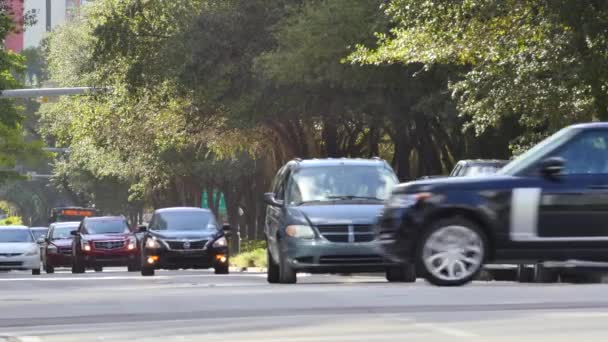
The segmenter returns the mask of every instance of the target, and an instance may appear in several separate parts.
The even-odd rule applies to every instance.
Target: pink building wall
[[[22,51],[24,46],[24,34],[21,28],[21,21],[23,17],[24,12],[23,5],[23,0],[10,0],[10,4],[13,14],[14,18],[17,28],[17,32],[9,34],[6,38],[4,43],[6,48],[13,51],[18,53]]]

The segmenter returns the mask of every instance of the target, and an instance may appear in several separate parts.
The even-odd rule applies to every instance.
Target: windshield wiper
[[[330,196],[326,197],[329,199],[346,200],[366,200],[383,201],[383,199],[371,196],[364,196],[348,195],[344,195],[342,196]]]

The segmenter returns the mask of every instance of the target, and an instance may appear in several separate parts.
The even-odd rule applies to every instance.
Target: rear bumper
[[[287,238],[282,246],[283,254],[287,257],[287,261],[294,269],[315,273],[342,272],[379,272],[384,270],[395,263],[383,256],[378,244],[374,242],[356,243],[335,243],[322,240],[308,240]]]
[[[27,256],[23,255],[14,257],[0,257],[0,270],[23,270],[40,269],[41,265],[40,258],[40,254],[36,254],[32,256]]]

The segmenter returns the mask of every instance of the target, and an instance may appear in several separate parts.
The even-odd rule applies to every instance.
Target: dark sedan
[[[141,275],[150,276],[154,275],[156,269],[197,269],[214,268],[216,274],[229,274],[229,264],[228,241],[225,233],[229,230],[228,226],[220,227],[211,211],[199,208],[181,207],[183,208],[168,208],[156,210],[149,225],[140,227],[140,231],[144,232],[141,242]]]
[[[76,230],[80,224],[80,222],[62,222],[51,224],[43,246],[43,251],[42,255],[43,261],[43,266],[46,273],[54,273],[56,267],[71,267],[72,261],[72,242],[73,238],[70,231]]]

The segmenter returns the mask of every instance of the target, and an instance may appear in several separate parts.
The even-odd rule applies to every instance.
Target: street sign
[[[219,195],[219,203],[218,210],[220,215],[225,215],[227,212],[224,194],[220,192],[214,191],[213,196],[213,201],[216,203]],[[207,192],[203,192],[202,195],[202,207],[205,208],[210,208],[210,206],[207,200]]]

